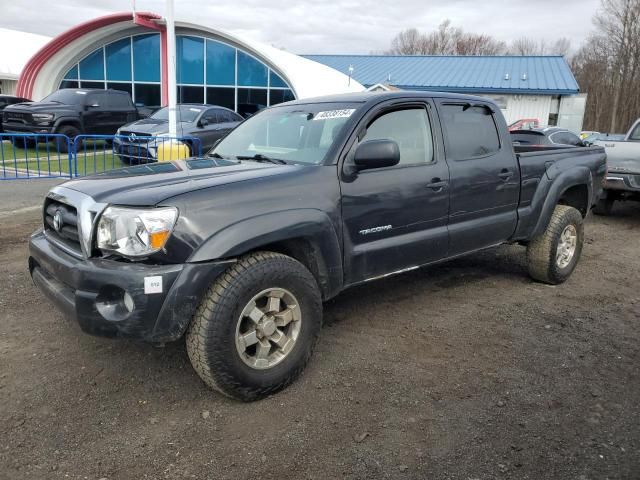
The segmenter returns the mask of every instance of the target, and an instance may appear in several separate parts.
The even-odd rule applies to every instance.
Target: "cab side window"
[[[400,152],[400,165],[423,164],[432,162],[434,158],[433,140],[429,118],[425,109],[419,107],[394,111],[384,114],[373,121],[368,127],[365,135],[361,142],[372,140],[385,139],[393,140],[398,144]]]
[[[220,115],[218,114],[216,109],[209,109],[203,114],[202,119],[202,120],[206,120],[210,125],[218,123],[222,121],[225,121],[220,119]]]
[[[441,120],[445,131],[446,149],[447,158],[454,160],[464,160],[487,156],[496,153],[500,150],[500,141],[497,128],[491,111],[488,107],[480,106],[471,106],[467,104],[444,104],[442,108]]]
[[[640,123],[639,123],[631,134],[629,138],[631,140],[636,141],[640,141]]]

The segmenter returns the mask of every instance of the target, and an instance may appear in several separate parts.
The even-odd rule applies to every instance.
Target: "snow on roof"
[[[52,39],[46,36],[18,31],[4,28],[0,28],[0,79],[9,79],[13,80],[18,78],[24,66],[31,57],[43,46]]]

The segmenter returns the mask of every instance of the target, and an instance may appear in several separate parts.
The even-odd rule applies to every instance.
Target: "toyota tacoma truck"
[[[160,344],[186,337],[187,354],[203,382],[229,396],[246,401],[264,397],[290,384],[304,369],[321,329],[323,302],[349,287],[507,243],[525,245],[529,272],[535,280],[559,285],[573,273],[584,245],[583,221],[600,194],[606,159],[603,147],[513,147],[505,121],[498,107],[488,99],[454,94],[395,92],[351,94],[295,101],[265,109],[243,122],[211,150],[207,157],[126,168],[67,182],[50,190],[43,204],[43,228],[31,236],[29,266],[35,284],[86,332],[98,335],[127,337]]]
[[[615,201],[630,200],[640,201],[640,118],[631,127],[622,140],[615,140],[607,138],[595,141],[594,144],[604,146],[607,155],[608,169],[604,185],[604,191],[593,212],[600,215],[607,215],[611,214]]]

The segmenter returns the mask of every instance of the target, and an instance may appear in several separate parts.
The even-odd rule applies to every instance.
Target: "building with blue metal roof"
[[[566,60],[560,56],[403,56],[381,55],[304,55],[308,59],[321,63],[347,75],[372,90],[386,89],[392,87],[409,90],[431,90],[482,95],[490,97],[496,101],[510,123],[527,118],[538,119],[541,124],[560,125],[573,130],[580,130],[586,97],[579,93],[579,87]]]

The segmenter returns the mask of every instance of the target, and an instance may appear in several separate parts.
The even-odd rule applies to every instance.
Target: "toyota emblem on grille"
[[[60,232],[64,224],[62,212],[60,210],[56,210],[56,211],[53,217],[53,225],[54,229],[58,232]]]

